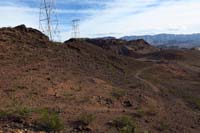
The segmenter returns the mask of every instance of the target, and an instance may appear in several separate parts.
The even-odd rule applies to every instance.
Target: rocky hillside
[[[4,28],[0,29],[0,106],[0,132],[7,133],[18,132],[22,133],[57,132],[72,133],[76,132],[93,133],[104,133],[111,132],[116,133],[120,132],[131,133],[137,132],[142,133],[150,132],[157,133],[163,132],[170,133],[184,132],[193,133],[198,133],[200,129],[200,63],[200,52],[195,50],[159,51],[142,40],[128,42],[120,40],[96,40],[90,39],[84,40],[80,39],[74,40],[69,40],[64,43],[58,43],[50,42],[47,37],[37,30],[20,25],[14,28]],[[123,46],[135,53],[142,55],[142,57],[131,56],[123,51]],[[163,58],[169,54],[171,58]]]
[[[26,26],[24,25],[19,25],[19,26],[12,28],[1,28],[0,33],[0,40],[1,42],[10,43],[19,43],[32,44],[43,45],[44,43],[49,41],[48,37],[43,34],[39,31],[35,29],[30,28],[26,28]]]
[[[159,49],[153,46],[152,46],[145,41],[141,39],[138,40],[128,41],[118,39],[110,38],[106,39],[102,38],[103,39],[86,39],[84,40],[90,43],[94,44],[106,50],[112,51],[112,52],[117,54],[126,56],[139,57],[143,55],[143,54],[152,53],[158,51],[159,51]]]

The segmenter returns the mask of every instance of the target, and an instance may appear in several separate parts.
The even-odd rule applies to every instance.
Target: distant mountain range
[[[156,46],[163,48],[170,47],[187,48],[199,47],[200,45],[200,33],[196,34],[162,34],[152,35],[136,36],[125,36],[120,39],[131,41],[130,40],[144,39],[149,43]]]

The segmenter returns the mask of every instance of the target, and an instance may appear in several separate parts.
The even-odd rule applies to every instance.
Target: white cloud
[[[37,28],[38,28],[38,13],[34,10],[36,9],[32,9],[27,7],[21,7],[16,5],[13,5],[9,6],[0,6],[0,27],[8,27],[12,26],[11,27],[22,24],[25,24],[30,27]]]
[[[152,34],[164,32],[169,33],[189,33],[200,32],[200,13],[198,12],[200,8],[200,0],[192,0],[188,1],[184,0],[112,0],[112,1],[101,3],[101,5],[104,5],[104,8],[96,9],[92,8],[75,10],[77,9],[57,9],[58,13],[67,14],[74,13],[82,15],[87,14],[91,14],[83,20],[81,20],[80,27],[82,37],[94,37],[107,35],[113,35],[119,37],[124,35],[145,34]],[[25,24],[30,27],[38,28],[38,13],[39,9],[30,7],[24,4],[20,5],[16,5],[17,2],[9,2],[6,4],[0,4],[0,27],[11,26],[15,26],[21,24]],[[71,36],[71,32],[70,23],[60,26],[62,32],[62,40],[65,40]],[[98,0],[84,0],[91,4],[92,3],[98,3]],[[64,2],[69,3],[66,1],[62,0],[58,2],[60,3]],[[62,21],[67,18],[61,17]],[[67,30],[62,30],[67,28]]]
[[[200,8],[200,1],[195,0],[185,1],[169,1],[162,4],[158,6],[153,6],[149,8],[145,8],[150,4],[154,2],[154,0],[140,0],[136,0],[135,3],[131,0],[118,0],[115,4],[109,5],[107,9],[96,14],[92,17],[81,24],[81,29],[83,33],[82,35],[85,36],[98,33],[107,33],[111,32],[118,33],[118,36],[126,35],[141,34],[152,34],[164,32],[188,33],[196,32],[200,32],[200,14],[198,11]],[[177,30],[170,30],[175,29]]]

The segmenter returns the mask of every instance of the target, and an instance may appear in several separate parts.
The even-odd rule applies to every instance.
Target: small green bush
[[[19,85],[15,87],[17,90],[20,90],[29,89],[25,86],[21,86]]]
[[[15,109],[15,111],[14,109],[12,113],[19,117],[21,117],[25,118],[31,115],[32,111],[32,109],[25,107],[19,107]]]
[[[135,127],[136,129],[135,124],[132,118],[128,116],[122,116],[117,118],[116,118],[113,123],[115,127],[119,130],[120,133],[135,133]]]
[[[200,110],[200,98],[194,97],[187,97],[185,98],[186,100],[189,104],[189,106],[193,107],[195,109]]]
[[[112,92],[111,93],[111,94],[114,98],[119,99],[121,97],[125,96],[125,91],[121,89],[117,88],[113,88]]]
[[[135,116],[140,118],[144,116],[145,115],[145,111],[141,108],[139,109],[137,109],[135,115]]]
[[[59,131],[63,129],[64,128],[64,124],[63,123],[60,119],[58,114],[54,112],[51,112],[47,110],[41,110],[39,111],[40,113],[40,119],[38,121],[39,127],[48,132],[55,131],[53,132],[58,131]]]
[[[158,128],[160,131],[164,131],[168,129],[168,125],[163,121],[161,121]]]
[[[86,113],[82,114],[81,114],[78,119],[78,123],[79,121],[81,125],[85,125],[86,126],[90,124],[91,122],[95,120],[95,116],[93,114],[89,114]]]
[[[0,110],[0,118],[3,118],[8,116],[8,113],[6,111]]]
[[[63,122],[59,119],[59,115],[55,112],[50,111],[46,109],[33,109],[25,107],[18,107],[14,108],[5,110],[0,110],[0,119],[2,119],[12,117],[16,117],[22,119],[27,119],[25,118],[29,117],[34,113],[38,115],[38,117],[35,121],[34,119],[34,124],[40,129],[49,132],[54,131],[59,131],[63,129],[64,127],[64,126]]]
[[[3,110],[0,111],[0,115],[1,119],[3,117],[11,117],[12,116],[20,118],[25,118],[31,115],[32,111],[30,108],[24,107],[16,107],[18,108],[8,109],[3,111]]]

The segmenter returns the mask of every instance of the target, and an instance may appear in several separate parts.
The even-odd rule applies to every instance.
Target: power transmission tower
[[[80,38],[80,34],[79,25],[80,20],[79,19],[76,19],[72,20],[72,38]]]
[[[39,23],[39,28],[42,32],[48,36],[51,41],[57,41],[59,40],[60,32],[58,29],[58,20],[56,12],[56,5],[55,0],[41,0],[40,8]]]

